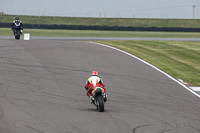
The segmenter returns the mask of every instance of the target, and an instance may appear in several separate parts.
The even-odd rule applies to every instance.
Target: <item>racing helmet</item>
[[[92,74],[92,76],[98,76],[98,71],[93,71]]]
[[[19,20],[19,17],[16,17],[15,20]]]

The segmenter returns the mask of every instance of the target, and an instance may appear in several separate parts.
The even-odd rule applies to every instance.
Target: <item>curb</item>
[[[190,88],[198,94],[200,95],[200,87],[196,86],[187,86]]]

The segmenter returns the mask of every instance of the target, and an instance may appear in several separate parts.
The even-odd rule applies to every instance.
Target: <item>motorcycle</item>
[[[15,25],[14,29],[13,32],[14,30],[15,39],[19,40],[20,38],[21,33],[22,35],[22,28],[20,24],[20,22],[16,22]]]
[[[99,87],[97,87],[92,91],[92,95],[94,99],[93,105],[94,104],[96,106],[98,111],[100,112],[104,112],[104,105],[107,100],[107,97],[104,92],[103,88]]]

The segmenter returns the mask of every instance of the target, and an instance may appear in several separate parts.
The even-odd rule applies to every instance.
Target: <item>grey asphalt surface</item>
[[[146,37],[131,37],[133,38],[129,37],[42,37],[32,36],[30,35],[31,40],[41,40],[39,39],[45,40],[43,39],[52,40],[62,40],[75,41],[79,40],[83,41],[87,40],[85,41],[91,40],[89,41],[98,40],[153,40],[170,41],[200,41],[200,38],[156,38],[148,37],[150,38]],[[14,36],[0,36],[0,39],[14,39]],[[22,39],[25,37],[21,36]]]
[[[130,56],[108,48],[85,42],[62,40],[32,40],[28,41],[9,39],[0,39],[0,133],[95,133],[188,133],[200,133],[200,99],[184,88],[158,71]],[[85,82],[93,70],[98,70],[100,75],[104,81],[107,89],[108,100],[105,106],[105,112],[101,113],[96,111],[95,107],[89,103],[89,99],[86,95],[86,91],[84,87]]]

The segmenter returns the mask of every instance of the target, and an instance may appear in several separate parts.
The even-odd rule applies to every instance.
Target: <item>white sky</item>
[[[194,16],[196,19],[200,19],[200,0],[0,0],[0,12],[4,12],[9,14],[22,15],[53,16],[86,17],[103,17],[110,18],[108,17],[117,18],[124,18],[122,17],[129,18],[184,18],[189,19],[193,18],[193,8],[194,10]],[[192,6],[195,5],[195,8]]]

